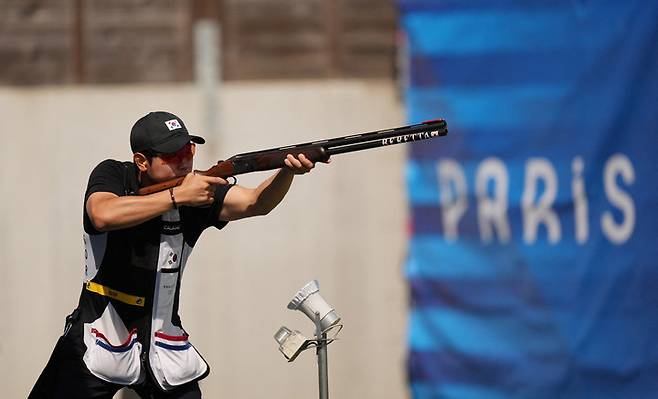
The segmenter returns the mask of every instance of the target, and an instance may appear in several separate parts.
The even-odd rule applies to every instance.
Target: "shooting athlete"
[[[199,236],[208,227],[222,228],[230,221],[267,214],[283,200],[295,175],[309,172],[315,164],[303,155],[285,157],[285,167],[253,189],[228,184],[223,178],[192,173],[196,145],[205,143],[203,138],[189,134],[182,120],[168,112],[151,112],[137,121],[130,132],[133,162],[103,161],[92,172],[86,189],[83,215],[85,254],[85,274],[78,307],[67,317],[64,332],[58,341],[49,361],[32,390],[29,398],[112,398],[119,389],[128,385],[144,398],[200,398],[201,394],[197,381],[209,375],[209,366],[191,343],[178,315],[180,284],[186,262]],[[135,195],[140,188],[182,176],[184,180],[179,186],[144,196]]]

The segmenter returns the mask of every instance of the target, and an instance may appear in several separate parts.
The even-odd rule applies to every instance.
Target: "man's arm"
[[[121,196],[108,192],[96,192],[90,195],[85,204],[87,213],[95,229],[103,232],[131,227],[147,221],[172,209],[173,205],[169,191],[163,191],[144,196]],[[225,180],[220,178],[197,175],[189,173],[181,185],[173,189],[175,199],[178,206],[202,206],[211,204],[214,200],[214,186],[220,184],[228,184]]]
[[[266,215],[280,203],[288,192],[295,174],[303,174],[308,172],[314,167],[314,163],[309,160],[301,153],[298,159],[289,154],[284,162],[289,167],[280,170],[274,175],[263,182],[256,188],[252,189],[236,185],[230,188],[226,195],[222,208],[219,215],[219,219],[223,221],[231,221],[254,216]]]

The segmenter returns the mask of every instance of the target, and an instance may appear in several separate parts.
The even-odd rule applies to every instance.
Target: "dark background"
[[[396,38],[396,10],[392,0],[110,0],[98,1],[70,0],[0,0],[0,85],[40,85],[163,82],[188,82],[194,79],[193,30],[195,22],[203,18],[212,18],[221,23],[221,67],[223,80],[298,78],[391,78],[395,76]]]

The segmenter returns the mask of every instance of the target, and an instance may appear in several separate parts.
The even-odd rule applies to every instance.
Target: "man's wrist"
[[[287,167],[282,168],[281,171],[286,174],[290,176],[288,177],[294,177],[296,173],[290,168],[286,166]]]
[[[180,205],[176,200],[174,190],[174,188],[169,188],[170,199],[173,207],[173,209],[178,209],[179,205]]]
[[[179,209],[182,206],[187,206],[188,204],[186,197],[186,191],[180,186],[176,186],[171,189],[176,204]],[[172,200],[172,206],[173,208],[173,203],[174,201]]]

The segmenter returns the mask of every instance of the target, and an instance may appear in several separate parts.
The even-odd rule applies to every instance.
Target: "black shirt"
[[[163,337],[178,336],[172,343],[184,342],[186,334],[178,314],[178,308],[181,278],[188,258],[199,236],[208,227],[223,228],[227,223],[218,219],[220,211],[230,186],[217,185],[214,202],[208,207],[193,207],[181,206],[133,227],[105,232],[96,230],[84,209],[85,276],[76,317],[77,324],[71,331],[72,338],[79,343],[80,354],[85,353],[85,362],[101,349],[91,342],[99,342],[99,336],[121,337],[122,342],[127,333],[134,330],[138,340],[145,352],[161,351],[171,347]],[[91,194],[98,192],[110,192],[119,196],[134,195],[139,188],[137,169],[133,163],[106,159],[92,171],[85,195],[85,203]],[[191,375],[196,379],[207,375],[208,367],[191,345],[178,348],[179,357],[185,351],[192,364],[198,364]],[[152,353],[149,357],[149,366],[157,377],[160,369],[153,365]],[[126,345],[113,349],[114,352],[129,351]],[[94,364],[86,364],[93,371]],[[83,339],[89,344],[83,346]],[[167,356],[161,352],[160,358]],[[166,383],[159,384],[167,388]]]

